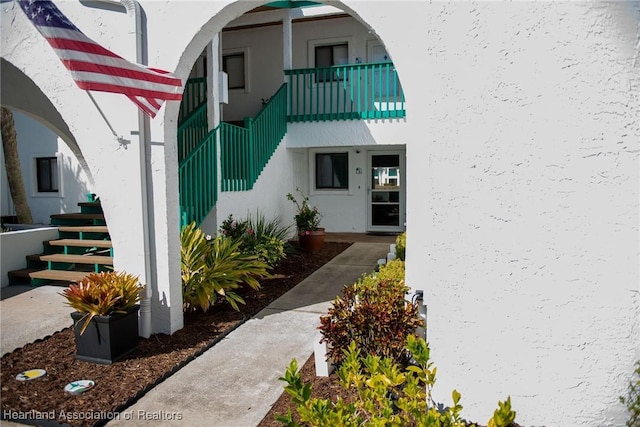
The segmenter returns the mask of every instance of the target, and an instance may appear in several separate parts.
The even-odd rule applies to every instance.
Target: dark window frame
[[[38,193],[59,193],[58,166],[58,159],[54,156],[49,157],[39,157],[35,158],[36,164],[36,189]]]
[[[336,64],[336,60],[334,54],[334,49],[337,47],[345,47],[347,50],[347,60],[348,58],[348,42],[337,42],[337,43],[318,45],[314,46],[314,68],[326,68],[341,64]],[[346,75],[340,78],[337,73],[324,70],[316,72],[315,80],[317,83],[332,82],[341,80],[346,78]],[[324,51],[329,50],[330,64],[319,64],[319,51]]]
[[[315,168],[315,190],[349,190],[349,152],[316,152],[314,156]],[[323,179],[321,174],[322,170],[321,158],[330,157],[330,165],[331,169],[328,174],[330,177],[331,183],[325,184],[326,179]],[[336,172],[336,167],[341,167],[344,169]]]
[[[246,63],[246,57],[245,52],[237,52],[233,53],[223,54],[222,59],[222,65],[223,71],[229,75],[227,61],[234,58],[242,58],[242,85],[231,86],[232,80],[230,76],[228,80],[229,84],[228,89],[231,90],[235,89],[242,90],[246,90],[247,86]]]

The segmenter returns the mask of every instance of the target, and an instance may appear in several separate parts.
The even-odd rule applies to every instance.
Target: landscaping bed
[[[242,288],[239,294],[246,300],[246,305],[240,305],[240,312],[234,311],[226,301],[220,301],[206,313],[191,313],[185,315],[184,328],[169,336],[161,334],[153,335],[148,339],[141,339],[137,349],[124,359],[111,365],[99,365],[76,360],[73,331],[68,328],[16,350],[2,357],[1,364],[1,418],[22,422],[16,417],[27,415],[39,420],[31,424],[43,425],[52,415],[55,421],[75,426],[102,426],[117,412],[123,411],[153,387],[192,360],[246,320],[347,248],[352,243],[326,242],[320,252],[312,254],[301,252],[293,252],[271,272],[282,278],[263,281],[261,289]],[[96,386],[82,395],[71,395],[64,392],[65,384],[82,379],[94,380]],[[38,379],[29,381],[16,381],[15,375],[29,369],[45,369],[48,375]],[[78,414],[91,419],[73,420],[68,418]]]

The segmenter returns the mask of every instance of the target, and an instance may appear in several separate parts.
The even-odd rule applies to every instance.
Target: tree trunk
[[[30,224],[33,222],[31,212],[27,200],[17,146],[17,139],[12,111],[4,107],[0,107],[1,113],[0,123],[5,163],[9,187],[19,224]]]

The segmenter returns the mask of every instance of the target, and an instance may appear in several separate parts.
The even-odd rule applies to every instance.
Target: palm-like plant
[[[256,290],[260,287],[259,278],[269,277],[267,264],[258,260],[254,255],[244,254],[239,251],[240,242],[220,236],[208,241],[204,233],[193,222],[184,228],[181,233],[181,243],[183,298],[185,310],[194,310],[198,308],[206,312],[217,300],[219,296],[224,297],[235,310],[239,310],[238,303],[245,304],[244,299],[234,291],[244,283]]]

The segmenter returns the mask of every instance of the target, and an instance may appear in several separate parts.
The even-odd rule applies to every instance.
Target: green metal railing
[[[179,190],[181,221],[183,227],[192,221],[200,224],[216,204],[218,195],[217,182],[217,151],[216,151],[218,127],[210,132],[190,154],[179,163]]]
[[[246,118],[244,128],[227,123],[220,124],[221,138],[222,191],[244,191],[252,189],[255,182],[275,151],[286,132],[287,120],[287,112],[286,83],[271,98],[258,115],[254,118]]]
[[[222,191],[244,191],[252,189],[255,182],[280,143],[286,132],[286,84],[284,84],[255,118],[245,118],[245,128],[223,122],[213,130],[207,133],[203,140],[182,158],[179,167],[179,179],[181,222],[183,226],[192,221],[201,223],[216,203],[218,194],[217,177],[217,158],[216,145],[220,137],[221,160]],[[189,145],[184,143],[179,149],[185,149]]]
[[[207,135],[208,131],[207,112],[206,103],[204,103],[185,120],[178,128],[178,158],[179,162],[186,158]]]
[[[200,77],[198,78],[191,78],[187,80],[183,94],[179,112],[178,123],[181,124],[196,110],[204,104],[206,104],[207,98],[207,92],[206,77]]]
[[[317,68],[285,70],[285,74],[288,78],[288,104],[289,108],[288,117],[289,122],[334,120],[399,118],[405,116],[405,99],[396,70],[391,62],[347,65]]]

